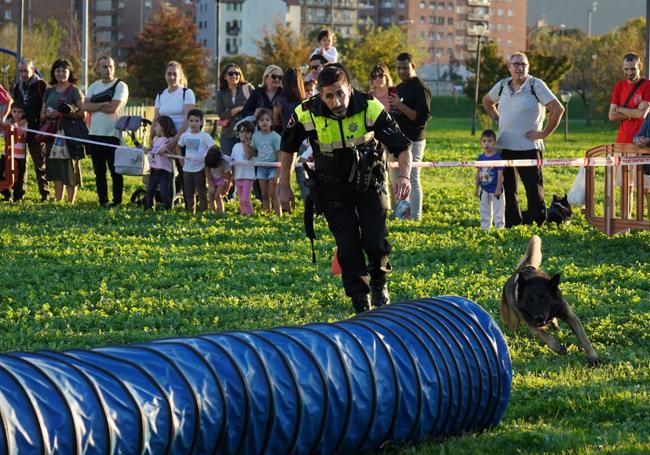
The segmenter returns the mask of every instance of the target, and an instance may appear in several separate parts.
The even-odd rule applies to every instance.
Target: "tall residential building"
[[[164,4],[179,8],[185,16],[193,20],[196,16],[196,0],[89,0],[89,24],[91,36],[91,44],[93,55],[110,54],[119,61],[126,57],[126,47],[133,44],[137,36],[158,9]],[[47,21],[51,17],[55,18],[60,25],[74,36],[80,36],[81,27],[80,20],[82,13],[82,0],[30,0],[24,2],[25,27],[29,27],[35,20]],[[0,26],[7,21],[17,23],[19,15],[19,0],[3,0],[0,4]]]
[[[483,36],[488,37],[496,42],[504,56],[516,51],[525,49],[526,41],[526,0],[362,0],[359,11],[359,23],[361,28],[367,25],[385,26],[393,24],[403,25],[410,43],[420,48],[425,63],[447,64],[451,55],[464,62],[476,49],[477,35],[480,29],[478,22],[484,22],[489,25]]]
[[[358,35],[359,16],[358,14],[363,0],[300,0],[302,11],[302,16],[301,20],[303,33],[308,34],[311,32],[327,28],[333,30],[337,36],[344,37],[353,37]]]
[[[286,0],[220,0],[219,21],[219,58],[238,54],[257,55],[256,41],[262,38],[265,30],[272,31],[276,23],[287,24],[288,7]],[[215,57],[216,39],[216,4],[215,0],[198,0],[196,20],[198,25],[198,41],[207,48],[212,59]]]

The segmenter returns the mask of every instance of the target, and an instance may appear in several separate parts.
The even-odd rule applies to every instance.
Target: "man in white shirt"
[[[529,64],[527,57],[524,53],[516,52],[509,59],[508,67],[511,77],[496,83],[483,99],[484,109],[491,118],[499,123],[499,130],[497,136],[497,145],[501,150],[503,160],[526,159],[543,159],[544,139],[551,135],[560,123],[564,110],[561,104],[543,81],[528,74]],[[505,216],[506,227],[522,224],[544,224],[546,220],[546,209],[544,197],[542,167],[506,167],[503,172],[506,207]],[[525,188],[528,205],[527,212],[522,216],[517,195],[518,173]],[[546,109],[551,113],[545,127],[543,125]]]
[[[114,77],[115,68],[113,58],[106,56],[98,58],[95,68],[101,78],[90,85],[82,108],[91,114],[89,133],[90,140],[107,144],[106,146],[91,144],[87,147],[92,160],[96,183],[96,187],[100,205],[109,206],[106,172],[108,167],[111,175],[113,200],[110,206],[116,206],[121,204],[123,191],[123,178],[121,174],[117,174],[114,167],[115,149],[109,144],[120,145],[120,133],[114,126],[128,100],[128,87],[126,83]]]

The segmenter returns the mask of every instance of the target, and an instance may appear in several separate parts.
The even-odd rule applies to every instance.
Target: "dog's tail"
[[[533,235],[530,240],[527,247],[525,254],[518,266],[516,271],[519,271],[527,267],[539,268],[542,261],[541,240],[539,236]]]

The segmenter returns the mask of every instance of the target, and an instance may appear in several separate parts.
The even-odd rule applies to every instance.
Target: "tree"
[[[482,99],[497,82],[509,75],[508,69],[505,61],[499,53],[498,47],[494,41],[489,41],[481,47],[481,64],[479,82],[479,105],[477,107],[481,113],[482,109],[480,107]],[[475,91],[475,73],[467,78],[464,89],[467,96],[473,99]],[[476,57],[472,57],[467,60],[467,69],[474,72],[476,68]]]
[[[530,73],[545,82],[552,92],[558,92],[560,85],[560,81],[571,68],[572,64],[569,58],[565,55],[546,54],[538,51],[531,51],[526,54],[529,60],[530,66]]]
[[[592,117],[592,96],[593,90],[591,78],[593,61],[591,57],[594,53],[593,40],[584,32],[578,29],[559,30],[549,27],[543,27],[535,30],[529,37],[529,48],[532,53],[540,51],[550,55],[559,55],[567,57],[572,63],[571,70],[564,75],[559,85],[562,89],[576,93],[582,100],[584,107],[586,125],[591,125]]]
[[[271,64],[278,65],[285,70],[292,67],[298,67],[307,62],[312,48],[303,37],[295,35],[289,27],[277,21],[273,31],[265,30],[262,39],[255,41],[258,48],[259,62],[263,68]],[[248,76],[250,80],[256,84],[261,83],[261,73],[260,80],[253,80]]]
[[[163,4],[159,11],[155,14],[137,38],[135,44],[126,49],[128,53],[127,60],[129,76],[127,80],[132,95],[136,97],[152,97],[166,86],[163,77],[166,65],[170,60],[176,60],[181,64],[188,81],[188,85],[194,92],[199,100],[209,96],[207,71],[208,65],[208,51],[196,40],[197,28],[196,24],[184,15],[177,9]]]
[[[592,55],[591,70],[589,74],[592,87],[593,109],[595,115],[605,118],[609,109],[611,93],[615,82],[623,78],[622,67],[622,60],[625,53],[634,52],[643,57],[645,46],[645,19],[641,18],[628,20],[622,27],[612,30],[604,35],[595,38],[594,45],[595,51]]]
[[[397,56],[403,52],[408,52],[412,54],[417,62],[419,54],[418,49],[408,44],[407,39],[407,35],[402,27],[394,25],[386,28],[369,28],[366,32],[353,47],[354,52],[348,52],[344,55],[346,68],[350,73],[358,87],[367,89],[370,85],[370,72],[373,66],[378,63],[384,63],[392,70],[395,66],[394,62]],[[393,80],[397,80],[396,73],[391,71]]]
[[[35,61],[36,68],[43,73],[48,80],[49,78],[49,72],[51,64],[55,61],[60,54],[60,50],[63,40],[67,33],[58,23],[54,18],[50,18],[46,23],[35,19],[31,26],[24,33],[23,56],[30,58]],[[0,30],[0,42],[5,43],[12,43],[11,49],[17,40],[17,31],[16,26],[12,23],[6,23]],[[15,59],[11,58],[7,62],[9,66],[7,73],[12,80],[16,70]]]
[[[614,83],[622,77],[621,68],[622,56],[629,52],[635,52],[642,56],[645,46],[645,20],[641,18],[628,20],[623,26],[614,29],[604,35],[590,38],[583,32],[575,29],[562,31],[549,27],[545,27],[535,30],[529,38],[529,48],[534,51],[540,50],[547,55],[557,55],[566,56],[572,63],[571,71],[566,73],[560,84],[563,89],[573,91],[582,99],[585,109],[585,118],[587,125],[591,125],[593,115],[605,119],[609,106],[609,100]]]

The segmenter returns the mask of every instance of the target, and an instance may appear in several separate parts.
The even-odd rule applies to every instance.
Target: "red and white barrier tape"
[[[635,156],[590,157],[545,159],[541,160],[533,159],[503,160],[475,161],[448,161],[416,162],[412,163],[412,167],[420,168],[451,167],[483,168],[488,167],[515,167],[546,166],[575,167],[581,166],[588,167],[603,167],[625,165],[635,165],[650,164],[650,154],[644,157]],[[63,135],[42,132],[38,130],[17,127],[15,128],[38,134],[96,145],[116,148],[124,148],[134,150],[143,150],[136,148],[104,143],[85,139],[69,138]],[[232,166],[280,167],[280,162],[275,162],[229,161]],[[183,159],[182,156],[167,154],[163,155],[176,159]],[[389,167],[398,168],[398,162],[390,162]]]

